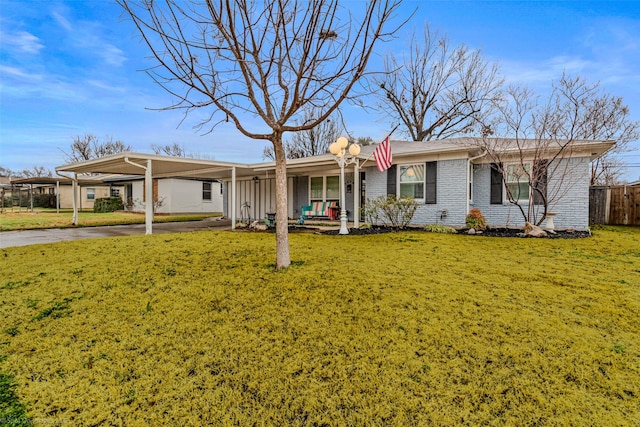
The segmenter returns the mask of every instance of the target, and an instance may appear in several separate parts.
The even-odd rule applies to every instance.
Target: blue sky
[[[66,162],[64,154],[75,136],[91,132],[103,140],[110,136],[131,145],[135,151],[150,152],[151,144],[181,144],[187,151],[226,161],[259,162],[266,142],[247,140],[231,126],[221,126],[206,136],[193,129],[197,117],[189,117],[180,125],[182,113],[174,111],[149,111],[170,105],[172,99],[141,70],[150,66],[146,49],[135,39],[132,24],[121,19],[120,7],[107,0],[32,1],[0,0],[0,165],[15,171],[40,165],[53,169]],[[629,106],[633,120],[640,120],[640,1],[526,1],[405,1],[403,11],[419,10],[395,42],[380,46],[379,52],[402,49],[410,32],[428,21],[431,28],[447,35],[455,45],[462,44],[481,49],[486,59],[499,62],[501,72],[509,82],[527,85],[543,94],[564,71],[600,83],[611,94],[621,96]],[[346,107],[348,130],[355,135],[382,139],[390,126],[376,115]],[[637,141],[624,159],[640,166],[640,145]],[[626,178],[632,180],[640,178],[640,167],[630,168]]]

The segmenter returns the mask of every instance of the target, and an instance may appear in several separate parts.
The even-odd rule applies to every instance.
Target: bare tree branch
[[[86,134],[74,137],[68,153],[62,150],[65,155],[66,160],[70,163],[79,162],[127,151],[131,151],[131,146],[125,144],[121,141],[117,140],[114,141],[112,137],[108,136],[106,142],[101,142],[98,137],[92,134]]]
[[[413,141],[426,141],[451,137],[459,134],[480,133],[479,123],[485,122],[487,117],[492,114],[495,102],[499,97],[503,80],[498,74],[498,64],[490,64],[482,58],[479,50],[471,50],[463,45],[452,48],[448,39],[432,32],[427,24],[422,38],[417,38],[414,32],[409,47],[409,53],[398,58],[392,53],[387,55],[385,62],[385,74],[374,77],[375,84],[381,89],[375,92],[379,99],[379,110],[386,117],[390,116],[403,124],[404,130]]]
[[[211,131],[219,123],[229,120],[245,136],[254,139],[271,141],[276,164],[276,213],[278,218],[276,232],[276,268],[287,267],[290,263],[287,231],[286,156],[283,140],[284,133],[310,130],[325,122],[343,101],[354,96],[354,85],[367,74],[367,66],[375,45],[397,32],[397,26],[388,28],[402,0],[372,0],[347,10],[339,5],[338,0],[277,0],[270,2],[254,0],[206,0],[187,2],[175,0],[116,0],[133,23],[157,65],[147,70],[152,79],[175,98],[175,102],[165,109],[184,109],[186,113],[205,107],[210,114],[198,124],[200,130]],[[317,113],[312,121],[303,121],[303,110],[313,106]]]
[[[603,99],[599,93],[597,85],[590,85],[583,79],[564,76],[553,85],[553,89],[546,103],[540,104],[537,96],[529,89],[513,86],[506,90],[504,100],[496,105],[497,113],[493,118],[493,122],[484,124],[483,138],[478,138],[480,146],[485,150],[502,177],[507,201],[518,208],[526,222],[539,225],[546,217],[548,210],[572,189],[571,178],[576,172],[570,161],[576,142],[586,139],[608,140],[611,135],[601,132],[586,133],[585,129],[593,125],[593,115],[603,117],[600,113],[611,107],[597,102]],[[504,138],[494,138],[495,134]]]

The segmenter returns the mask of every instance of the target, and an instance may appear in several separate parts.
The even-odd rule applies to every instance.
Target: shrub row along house
[[[391,141],[393,160],[391,167],[380,173],[372,156],[377,145],[363,146],[357,161],[345,174],[345,200],[340,200],[340,170],[334,156],[327,154],[287,161],[288,191],[288,218],[300,218],[302,207],[317,202],[336,201],[347,208],[349,219],[356,227],[362,219],[359,213],[368,200],[388,195],[413,197],[419,204],[412,221],[414,225],[439,223],[456,227],[464,227],[466,214],[473,208],[480,208],[490,226],[523,226],[525,221],[541,220],[550,212],[554,215],[556,229],[588,230],[590,163],[613,146],[614,141],[572,141],[559,157],[552,147],[542,155],[527,141],[491,139],[489,145],[479,144],[475,138],[456,138],[426,142]],[[147,191],[152,192],[154,179],[185,178],[222,181],[223,214],[228,217],[260,220],[275,211],[275,162],[248,164],[132,153],[121,153],[103,158],[58,167],[57,172],[76,173],[103,173],[129,175],[144,175]],[[504,147],[499,157],[486,148],[497,143]],[[151,232],[152,207],[149,202],[146,207],[148,217],[147,232]]]

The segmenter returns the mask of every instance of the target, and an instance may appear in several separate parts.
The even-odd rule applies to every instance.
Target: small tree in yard
[[[547,103],[539,104],[538,99],[530,90],[513,86],[506,89],[506,97],[498,106],[498,113],[491,124],[485,124],[482,137],[477,139],[477,144],[484,149],[492,162],[492,184],[504,188],[508,202],[516,206],[526,222],[540,226],[551,207],[571,190],[570,178],[575,172],[568,161],[577,142],[585,137],[584,129],[592,119],[594,103],[598,98],[597,85],[590,85],[579,77],[571,78],[564,75],[554,86]],[[494,138],[495,134],[505,138]]]
[[[154,81],[175,97],[176,102],[166,109],[184,109],[186,113],[201,108],[208,110],[207,118],[199,124],[209,132],[218,124],[230,121],[243,136],[258,140],[267,140],[272,143],[275,160],[276,200],[276,268],[289,267],[290,261],[288,238],[286,159],[283,138],[284,133],[307,131],[325,121],[353,92],[355,84],[366,75],[368,62],[375,46],[395,32],[397,28],[387,29],[402,0],[375,0],[349,5],[350,11],[340,7],[338,0],[278,0],[270,1],[248,0],[207,0],[188,2],[173,0],[116,0],[133,23],[150,51],[156,64],[147,71]],[[304,109],[314,107],[318,114],[307,122],[301,120]]]

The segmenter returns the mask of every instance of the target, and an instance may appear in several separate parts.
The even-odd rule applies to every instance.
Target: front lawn
[[[640,228],[606,228],[585,239],[553,240],[478,237],[412,232],[365,236],[290,235],[292,267],[275,273],[275,235],[270,233],[202,232],[89,240],[2,249],[0,357],[0,371],[13,377],[16,394],[32,419],[58,425],[229,425],[302,426],[599,425],[638,426],[640,417]]]
[[[72,224],[73,212],[68,210],[63,210],[58,213],[54,210],[50,209],[37,209],[32,212],[25,210],[6,210],[0,214],[0,231],[55,228],[65,228],[74,227]],[[95,213],[91,211],[80,211],[78,221],[80,227],[89,226],[95,226],[129,224],[140,224],[145,222],[145,217],[144,213],[134,213],[121,211],[105,213]],[[215,216],[220,216],[222,214],[178,214],[174,215],[155,215],[154,222],[164,222],[193,221]]]

